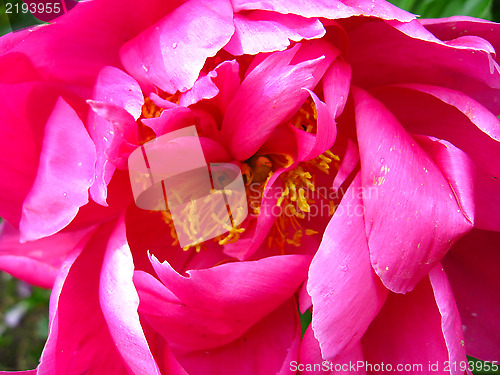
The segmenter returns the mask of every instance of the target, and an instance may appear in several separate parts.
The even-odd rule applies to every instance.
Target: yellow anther
[[[310,229],[306,229],[305,232],[305,234],[309,236],[314,235],[319,233],[320,232]]]

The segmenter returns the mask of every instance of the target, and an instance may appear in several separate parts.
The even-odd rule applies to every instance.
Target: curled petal
[[[472,225],[463,215],[450,186],[434,162],[410,136],[383,105],[359,89],[354,92],[356,123],[360,153],[362,185],[367,190],[362,200],[365,208],[366,229],[372,264],[375,270],[387,287],[396,292],[406,292],[412,289],[418,282],[446,253],[455,241],[471,229]]]
[[[96,155],[95,146],[80,119],[74,111],[61,97],[57,102],[53,112],[47,123],[40,158],[40,163],[35,181],[23,205],[23,211],[20,223],[21,241],[26,241],[38,239],[54,234],[69,224],[76,216],[80,207],[88,203],[88,190],[94,180]]]

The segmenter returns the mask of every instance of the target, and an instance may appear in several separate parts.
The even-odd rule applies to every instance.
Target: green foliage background
[[[32,287],[4,273],[0,273],[0,370],[15,370],[30,369],[37,366],[39,357],[48,334],[48,303],[50,291]],[[391,0],[393,4],[425,18],[433,18],[446,17],[454,15],[464,15],[492,20],[500,22],[500,0]],[[0,36],[12,31],[10,20],[15,24],[15,28],[40,23],[30,14],[20,14],[10,18],[5,14],[5,2],[1,0],[0,5]],[[22,312],[20,322],[14,327],[10,327],[5,323],[7,314],[18,311]],[[309,325],[311,318],[310,313],[306,313],[301,319],[303,330]],[[493,374],[493,372],[474,372],[475,375],[484,374]],[[477,363],[481,362],[473,358],[468,358]],[[15,0],[10,2],[21,2],[21,0]],[[499,370],[496,374],[500,374]]]

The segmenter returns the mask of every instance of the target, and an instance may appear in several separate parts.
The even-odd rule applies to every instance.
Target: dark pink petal
[[[3,104],[0,113],[0,144],[2,151],[0,155],[0,173],[3,178],[0,187],[0,215],[14,226],[18,227],[21,216],[22,205],[36,177],[45,121],[49,117],[53,104],[54,95],[43,85],[35,83],[27,83],[25,84],[9,85],[1,84],[0,89],[0,97]],[[27,112],[23,113],[18,108],[30,108]]]
[[[73,373],[81,374],[86,373],[125,375],[129,372],[113,341],[99,303],[99,281],[103,257],[109,237],[114,227],[114,221],[100,228],[87,244],[83,244],[73,251],[64,263],[55,283],[50,302],[49,331],[49,336],[43,352],[37,374],[44,375],[63,375]]]
[[[293,301],[288,301],[253,326],[238,339],[224,346],[210,350],[198,351],[177,355],[179,361],[190,375],[266,375],[273,374],[280,375],[291,374],[290,367],[290,361],[297,361],[301,332],[296,305]]]
[[[415,136],[416,139],[437,164],[450,184],[457,199],[463,213],[469,221],[473,222],[475,228],[489,230],[500,230],[500,196],[500,180],[492,177],[479,166],[475,165],[469,156],[449,142],[426,136]]]
[[[323,78],[323,91],[325,98],[325,102],[328,108],[334,116],[335,119],[343,112],[348,96],[350,90],[351,78],[351,68],[349,64],[341,59],[339,58],[334,61],[326,72]]]
[[[105,67],[100,72],[94,87],[92,107],[95,111],[90,111],[87,118],[89,132],[96,146],[97,155],[95,180],[90,190],[91,195],[94,201],[107,207],[107,186],[116,168],[115,164],[109,161],[109,150],[118,148],[117,143],[121,144],[124,137],[131,143],[137,135],[135,120],[139,118],[144,100],[140,87],[134,79],[119,69],[112,67]]]
[[[476,165],[483,169],[493,176],[500,177],[500,164],[494,162],[500,158],[500,143],[482,131],[462,112],[456,107],[446,103],[432,95],[398,85],[379,88],[372,92],[396,117],[409,132],[416,134],[423,134],[446,140],[462,150],[474,161]]]
[[[235,31],[231,39],[224,49],[234,55],[239,55],[246,54],[255,55],[262,52],[270,52],[284,50],[290,45],[290,40],[297,42],[303,39],[311,39],[323,37],[326,31],[320,21],[316,18],[305,18],[290,14],[283,14],[257,10],[244,14],[235,14],[233,19],[235,27]]]
[[[352,348],[341,353],[332,360],[330,361],[325,361],[322,357],[318,341],[315,337],[310,325],[304,335],[300,349],[300,364],[304,366],[304,371],[299,371],[299,374],[303,375],[310,374],[316,375],[327,374],[333,375],[337,374],[350,375],[366,375],[366,371],[364,367],[357,368],[358,361],[364,362],[364,359],[361,344],[359,343]],[[340,371],[335,371],[336,366]],[[310,365],[308,369],[307,365]]]
[[[167,262],[159,263],[153,256],[151,261],[156,272],[165,285],[145,273],[136,273],[134,280],[140,299],[139,312],[145,316],[150,324],[169,341],[172,347],[195,350],[202,350],[226,344],[239,337],[251,326],[282,304],[294,294],[304,279],[310,257],[297,255],[284,256],[265,258],[258,261],[229,263],[207,269],[187,271],[188,277],[182,276],[173,270]]]
[[[490,361],[498,360],[500,356],[500,321],[498,317],[500,313],[500,300],[497,293],[500,288],[500,253],[499,249],[500,239],[500,233],[484,231],[474,229],[473,231],[458,241],[443,260],[443,265],[453,290],[463,326],[467,354],[480,359]]]
[[[500,35],[499,37],[500,26],[498,23],[476,18],[464,16],[452,16],[452,17],[436,19],[420,19],[419,22],[427,29],[440,39],[444,41],[450,40],[467,35],[478,36],[486,40],[491,43],[496,51],[498,51],[500,47]],[[496,58],[498,62],[498,55]]]
[[[428,278],[424,278],[412,291],[405,294],[390,293],[384,305],[375,319],[370,326],[362,340],[363,351],[366,361],[371,364],[383,364],[392,366],[392,373],[430,374],[450,374],[449,370],[444,372],[445,361],[450,361],[441,325],[441,318]],[[438,371],[432,371],[429,367],[429,362],[434,365],[438,362]],[[409,365],[406,369],[397,369],[398,364]]]
[[[179,5],[180,1],[159,2],[153,1],[122,0],[119,10],[113,2],[88,2],[80,4],[53,23],[34,28],[30,32],[18,34],[23,38],[9,51],[23,53],[32,58],[32,62],[41,74],[48,79],[67,83],[92,87],[96,77],[101,69],[105,66],[121,66],[118,54],[119,49],[124,43],[155,22],[174,8]]]
[[[441,324],[444,337],[448,350],[450,363],[466,363],[467,361],[463,331],[459,313],[450,284],[442,266],[439,264],[429,272],[429,278],[433,291],[435,300],[441,316]],[[464,375],[463,369],[451,367],[451,375]],[[473,375],[468,368],[467,374]]]
[[[445,103],[454,107],[461,112],[476,126],[483,132],[496,141],[500,141],[500,119],[497,117],[481,104],[460,92],[442,87],[417,84],[400,85],[401,86],[420,91],[433,96]]]
[[[52,114],[47,123],[44,136],[37,176],[29,193],[23,205],[22,217],[20,222],[21,242],[34,240],[54,234],[69,224],[77,214],[80,207],[88,203],[88,190],[93,181],[95,170],[95,146],[80,119],[74,111],[64,99],[60,98],[57,102]]]
[[[405,83],[409,82],[447,87],[462,92],[479,101],[497,115],[500,111],[500,103],[496,100],[500,86],[500,72],[495,69],[489,70],[493,61],[490,53],[492,49],[490,44],[484,41],[481,46],[476,45],[477,39],[472,43],[466,40],[457,45],[450,42],[444,43],[439,41],[429,33],[416,21],[406,25],[404,30],[395,29],[396,24],[389,24],[378,21],[370,21],[361,24],[349,31],[350,41],[350,56],[349,60],[353,73],[353,83],[358,86],[367,88],[382,85]]]
[[[333,51],[324,51],[318,48],[304,48],[299,61],[294,65],[289,64],[299,50],[299,44],[291,49],[271,54],[247,76],[236,93],[224,117],[222,128],[222,133],[230,146],[233,157],[238,160],[244,160],[254,154],[264,142],[271,132],[286,118],[303,104],[309,93],[302,88],[314,89],[317,81],[314,75],[323,74],[333,58]],[[256,130],[250,132],[249,129],[254,129],[257,125]],[[315,57],[304,55],[316,54]],[[328,52],[328,58],[324,55]]]
[[[336,125],[331,112],[328,109],[326,104],[319,99],[312,91],[308,90],[308,91],[312,98],[317,111],[317,128],[315,141],[311,149],[307,150],[306,154],[299,160],[310,160],[317,157],[332,147],[335,141],[337,133]]]
[[[93,228],[88,228],[76,231],[61,232],[39,240],[21,243],[19,231],[4,221],[1,227],[0,246],[0,269],[11,274],[15,277],[23,280],[31,284],[46,288],[51,288],[61,265],[69,252],[73,250],[75,247]]]
[[[229,1],[207,1],[195,0],[183,4],[135,38],[125,44],[120,51],[121,60],[127,71],[143,85],[147,91],[152,91],[152,85],[156,85],[163,90],[172,94],[178,91],[185,91],[192,87],[198,77],[207,57],[215,55],[229,40],[234,31],[232,8]]]
[[[385,106],[357,88],[354,93],[356,122],[360,154],[362,184],[364,188],[363,203],[365,208],[366,230],[372,265],[386,287],[396,292],[405,292],[411,290],[426,273],[442,258],[457,239],[471,229],[472,225],[463,215],[450,186],[436,165],[414,140],[410,137]]]
[[[106,248],[100,277],[99,290],[100,305],[111,335],[119,353],[134,374],[159,375],[160,371],[152,355],[142,329],[137,310],[139,305],[139,298],[133,283],[134,263],[127,242],[125,230],[125,221],[121,219],[111,235]]]
[[[338,190],[340,187],[354,170],[359,161],[359,153],[358,149],[352,140],[347,139],[346,149],[342,158],[341,157],[341,162],[340,167],[337,173],[333,182],[332,187],[334,190]]]
[[[373,16],[386,19],[397,19],[401,21],[409,21],[415,18],[413,15],[387,2],[380,1],[360,0],[351,1],[347,0],[323,0],[311,2],[306,0],[300,0],[292,2],[285,0],[270,1],[256,0],[234,0],[233,5],[236,12],[257,9],[269,10],[285,14],[291,13],[306,17],[322,17],[332,19],[345,18],[357,15]]]
[[[351,184],[341,203],[327,227],[319,248],[311,263],[307,285],[307,291],[311,295],[313,304],[312,328],[321,348],[322,358],[331,359],[357,344],[383,304],[387,294],[386,290],[371,267],[369,250],[365,232],[365,224],[363,214],[362,189],[359,175]]]

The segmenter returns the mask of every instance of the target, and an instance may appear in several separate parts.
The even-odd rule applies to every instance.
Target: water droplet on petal
[[[177,48],[177,44],[178,43],[174,42],[172,44],[173,49],[176,49]]]
[[[348,270],[348,266],[347,265],[343,265],[342,264],[341,269],[343,272],[347,272]]]

